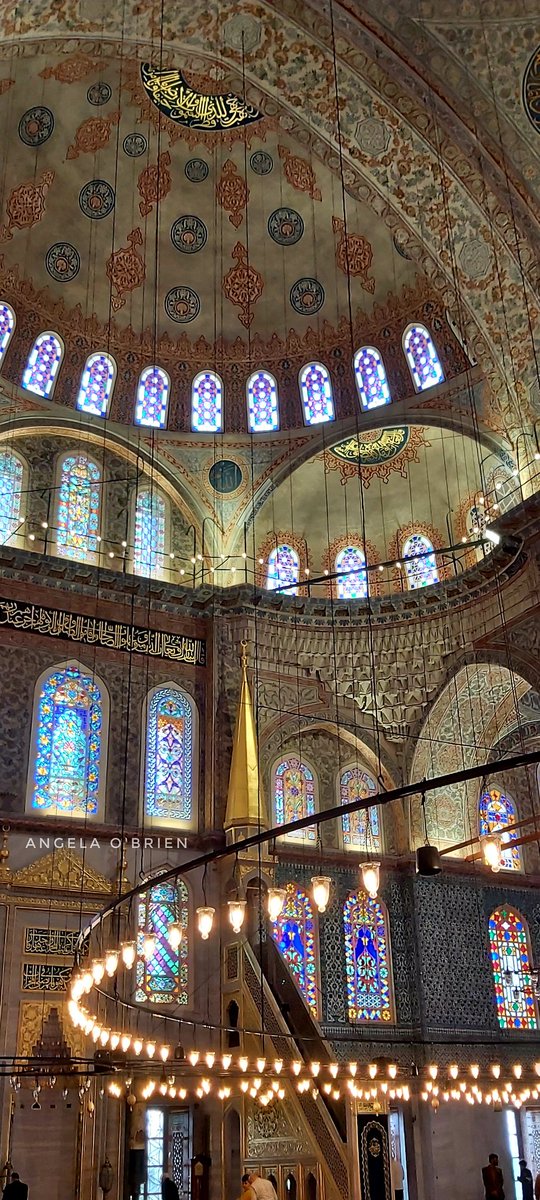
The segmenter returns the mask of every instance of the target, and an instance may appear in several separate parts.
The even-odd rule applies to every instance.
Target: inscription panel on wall
[[[79,935],[79,931],[52,928],[26,927],[24,933],[23,953],[34,955],[38,954],[52,956],[73,956],[76,952]],[[87,953],[87,945],[84,952]]]
[[[72,973],[72,967],[58,964],[24,962],[22,972],[22,991],[39,992],[43,991],[52,992],[66,992]]]

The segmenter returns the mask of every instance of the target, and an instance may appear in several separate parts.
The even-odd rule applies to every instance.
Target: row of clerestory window
[[[339,550],[334,562],[336,592],[338,599],[366,599],[369,593],[368,574],[364,552],[360,546],[352,544]],[[419,533],[412,533],[404,542],[401,549],[408,587],[412,590],[438,583],[439,577],[434,546],[428,537]],[[274,547],[268,555],[266,582],[267,589],[295,596],[300,585],[300,556],[294,547],[285,542]]]

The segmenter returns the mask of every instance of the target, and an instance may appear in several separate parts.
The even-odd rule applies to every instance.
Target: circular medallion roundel
[[[250,162],[250,166],[254,173],[263,176],[269,174],[273,168],[273,159],[271,155],[264,151],[257,151],[251,155]]]
[[[108,102],[112,94],[112,90],[109,84],[100,81],[92,85],[91,85],[87,92],[87,98],[89,103],[95,106],[101,106]]]
[[[275,210],[268,219],[268,231],[272,239],[278,244],[284,246],[293,245],[300,240],[304,232],[304,223],[300,214],[292,208],[284,207]]]
[[[195,319],[199,313],[200,309],[200,299],[196,292],[188,286],[180,285],[169,290],[164,301],[164,306],[166,314],[172,320],[179,323],[187,323]]]
[[[529,61],[523,79],[523,102],[526,114],[536,130],[540,133],[540,47],[537,47]]]
[[[238,464],[231,460],[224,459],[215,462],[209,470],[209,480],[212,487],[217,493],[226,495],[236,491],[242,482],[242,472]]]
[[[296,312],[302,315],[312,315],[318,312],[321,308],[324,302],[325,294],[323,286],[316,280],[312,278],[306,277],[298,280],[292,287],[290,293],[290,301],[291,305]]]
[[[108,182],[99,179],[90,181],[82,187],[79,197],[79,203],[83,214],[91,219],[102,219],[112,212],[115,202],[115,195],[114,190]]]
[[[18,130],[20,139],[27,145],[34,147],[41,146],[51,135],[54,128],[54,116],[50,109],[43,106],[36,106],[26,111],[20,120]]]
[[[80,269],[80,256],[77,250],[70,243],[59,242],[49,248],[45,257],[45,265],[48,272],[55,281],[62,282],[69,282],[76,277]]]
[[[130,157],[139,157],[144,154],[147,148],[147,140],[145,136],[140,133],[133,133],[128,135],[124,138],[123,145],[123,151]]]
[[[176,220],[171,227],[171,239],[175,248],[184,253],[195,253],[203,248],[207,239],[207,228],[201,219],[192,215],[184,215]]]
[[[208,165],[203,159],[197,158],[193,158],[187,162],[184,169],[186,177],[189,181],[194,183],[203,182],[208,177],[209,171]]]

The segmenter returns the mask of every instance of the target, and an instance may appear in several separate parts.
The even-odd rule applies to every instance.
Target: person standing
[[[17,1172],[11,1172],[11,1180],[6,1186],[3,1192],[3,1200],[27,1200],[28,1194],[28,1185],[22,1182]]]
[[[249,1175],[249,1184],[256,1200],[278,1200],[276,1191],[270,1180],[261,1177],[257,1171],[252,1171]]]
[[[485,1191],[486,1200],[505,1200],[505,1196],[503,1184],[503,1174],[501,1169],[498,1164],[498,1155],[493,1153],[489,1155],[489,1161],[488,1165],[482,1168],[482,1175]]]
[[[399,1159],[394,1154],[391,1159],[390,1165],[391,1183],[393,1196],[394,1200],[403,1200],[404,1192],[403,1183],[404,1185],[404,1173],[402,1165]]]
[[[179,1193],[178,1188],[173,1179],[171,1179],[169,1175],[164,1174],[162,1178],[161,1189],[162,1200],[179,1200]]]
[[[520,1173],[517,1177],[517,1181],[521,1182],[522,1188],[522,1200],[533,1200],[533,1178],[531,1170],[527,1166],[526,1160],[523,1159],[519,1160]]]

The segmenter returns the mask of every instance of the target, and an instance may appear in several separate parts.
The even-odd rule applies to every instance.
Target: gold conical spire
[[[229,782],[225,824],[225,830],[241,827],[254,826],[268,828],[266,805],[259,775],[257,738],[249,684],[247,676],[247,643],[242,641],[242,683],[234,736]]]

